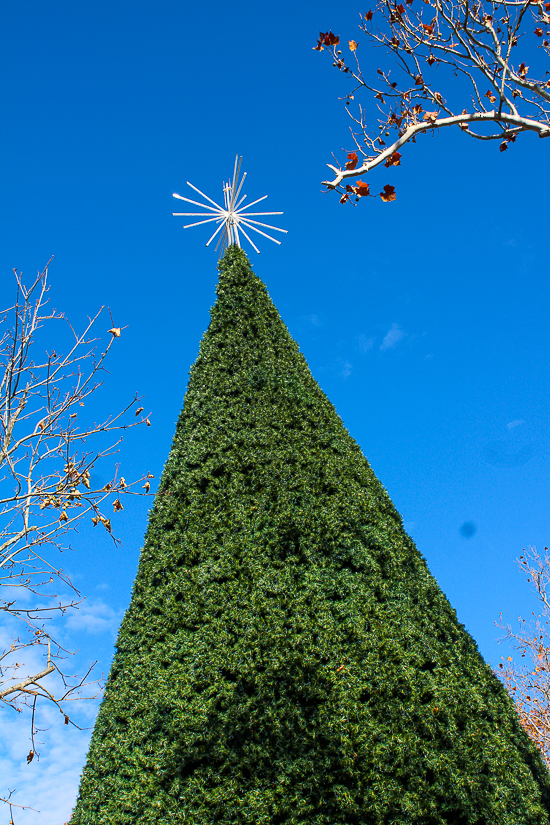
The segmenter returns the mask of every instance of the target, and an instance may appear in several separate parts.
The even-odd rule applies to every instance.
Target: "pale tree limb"
[[[45,678],[48,675],[56,670],[55,666],[49,663],[46,669],[35,675],[27,678],[22,682],[11,687],[6,688],[0,691],[0,699],[3,699],[10,694],[23,691],[30,685],[39,683],[41,679]]]

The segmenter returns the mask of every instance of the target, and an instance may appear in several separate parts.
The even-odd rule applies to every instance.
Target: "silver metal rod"
[[[210,222],[214,221],[218,221],[223,222],[223,218],[219,218],[213,217],[205,220],[183,226],[184,229],[189,228],[200,225]]]
[[[272,237],[258,229],[257,229],[253,226],[249,225],[248,222],[243,221],[248,228],[251,229],[256,232],[271,240],[281,246],[281,242]],[[245,232],[244,231],[241,224],[241,231]]]
[[[241,248],[240,238],[239,237],[237,224],[233,224],[233,228],[236,240],[235,241],[238,247]]]
[[[220,236],[217,242],[215,249],[216,252],[220,246],[221,245],[222,252],[226,245],[225,240],[226,242],[227,234],[227,225],[224,226],[224,231]]]
[[[253,224],[267,228],[271,228],[273,230],[280,231],[286,234],[288,231],[277,227],[253,220],[249,219],[248,216],[243,216],[240,220],[245,220],[247,224]]]
[[[260,198],[255,201],[251,202],[251,203],[244,207],[241,208],[243,209],[247,209],[256,204],[262,201],[268,197],[267,195]]]
[[[214,233],[206,244],[206,246],[208,246],[218,233],[225,225],[225,222],[222,222],[218,228]]]
[[[236,200],[239,196],[242,186],[246,178],[247,174],[248,173],[244,173],[244,174],[239,185],[237,190],[233,198],[233,209],[235,210],[237,207],[234,205]]]
[[[218,204],[214,201],[211,199],[200,190],[188,181],[186,183],[193,189],[203,196],[207,200],[211,203],[218,208],[219,208]]]
[[[235,168],[231,190],[231,196],[230,207],[232,208],[234,207],[235,195],[242,160],[242,155],[240,158],[237,154],[235,162]]]
[[[244,217],[248,217],[252,215],[256,217],[257,216],[265,216],[274,215],[285,214],[282,212],[263,212],[259,213],[249,213],[243,214]],[[242,213],[244,213],[244,207],[242,210],[238,210]]]
[[[213,211],[220,211],[221,207],[216,205],[216,210],[206,204],[202,204],[193,200],[184,197],[174,193],[173,196],[186,202],[199,206],[204,209],[207,209]]]
[[[245,231],[241,224],[241,230],[243,234],[247,239],[249,242],[253,247],[258,254],[260,254],[260,251]]]

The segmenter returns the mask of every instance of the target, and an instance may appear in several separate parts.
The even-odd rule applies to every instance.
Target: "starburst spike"
[[[247,195],[240,195],[245,180],[247,176],[246,172],[241,175],[241,167],[242,157],[236,155],[232,179],[222,184],[223,200],[223,207],[218,204],[194,185],[187,181],[189,186],[209,203],[202,203],[189,199],[174,192],[174,197],[201,208],[204,212],[172,213],[174,216],[199,217],[204,219],[184,226],[188,228],[214,222],[220,224],[206,244],[207,247],[217,236],[216,251],[220,248],[220,257],[224,252],[229,245],[241,246],[241,234],[251,245],[256,252],[260,252],[256,244],[252,241],[244,227],[257,233],[279,244],[281,243],[256,227],[262,227],[286,233],[286,230],[251,219],[253,218],[284,214],[280,212],[247,212],[250,208],[266,199],[267,195],[243,205]]]
[[[241,224],[241,230],[243,234],[258,254],[260,254],[260,251],[245,231],[243,226]]]
[[[232,227],[236,244],[240,247],[241,246],[240,241],[238,229],[238,225],[235,223]]]
[[[173,194],[173,196],[179,199],[203,208],[203,209],[207,209],[214,212],[220,210],[219,205],[216,209],[206,204],[201,204],[201,203],[184,197],[177,194]],[[172,213],[175,214],[180,214],[178,213]]]
[[[246,206],[241,208],[244,210],[244,209],[248,209],[258,203],[264,200],[269,196],[266,195],[250,203]],[[282,214],[284,213],[279,213]]]
[[[240,170],[240,164],[239,160],[243,161],[242,160],[242,155],[240,159],[239,158],[238,154],[235,159],[233,175],[231,186],[231,189],[234,189],[238,173],[237,167],[239,166],[239,172]]]
[[[254,224],[265,228],[269,228],[276,231],[280,231],[286,233],[289,231],[277,227],[260,222],[253,220],[249,219],[248,216],[242,216],[240,220],[248,225],[249,224]]]
[[[213,222],[214,221],[219,222],[217,221],[222,221],[224,220],[216,217],[212,217],[201,221],[186,225],[183,226],[184,229],[189,228],[207,223]]]
[[[234,171],[233,180],[231,188],[231,193],[230,208],[234,208],[234,200],[237,183],[240,172],[240,170],[242,159],[242,155],[240,158],[236,156]],[[243,181],[246,176],[246,172],[243,177]]]
[[[241,229],[244,233],[244,231],[242,228],[243,223],[250,229],[280,245],[281,245],[281,241],[276,240],[278,239],[273,238],[267,234],[251,225],[247,222],[242,221],[241,224]]]
[[[220,249],[220,255],[222,254],[226,247],[227,231],[227,227],[224,223],[224,232],[220,236],[216,244],[215,251],[219,251],[217,250]],[[220,246],[221,243],[221,248]]]
[[[206,244],[206,246],[208,246],[222,228],[226,227],[226,223],[222,221],[219,226],[211,237]]]
[[[218,204],[199,190],[199,189],[189,182],[187,180],[187,185],[190,185],[189,186],[200,194],[216,207],[218,209],[220,208]]]
[[[265,216],[283,214],[282,212],[261,212],[257,213],[247,213],[242,216],[247,218],[251,216],[251,215],[256,216]],[[245,210],[239,210],[239,213],[241,213]]]
[[[247,175],[247,173],[244,173],[240,183],[238,186],[237,190],[234,195],[233,200],[233,209],[235,210],[236,208],[235,203],[239,195]]]

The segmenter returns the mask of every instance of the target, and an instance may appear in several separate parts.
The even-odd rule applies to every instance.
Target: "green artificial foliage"
[[[388,495],[316,381],[243,251],[232,245],[219,265],[218,297],[191,373],[185,401],[151,515],[130,605],[121,625],[115,656],[94,732],[71,825],[299,825],[544,825],[550,810],[550,778],[538,751],[520,725],[511,700],[457,617],[409,536]]]

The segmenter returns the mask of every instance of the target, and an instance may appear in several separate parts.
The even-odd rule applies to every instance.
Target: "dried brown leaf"
[[[383,192],[380,193],[380,196],[383,202],[390,202],[396,200],[395,189],[392,185],[385,185],[383,188]]]

